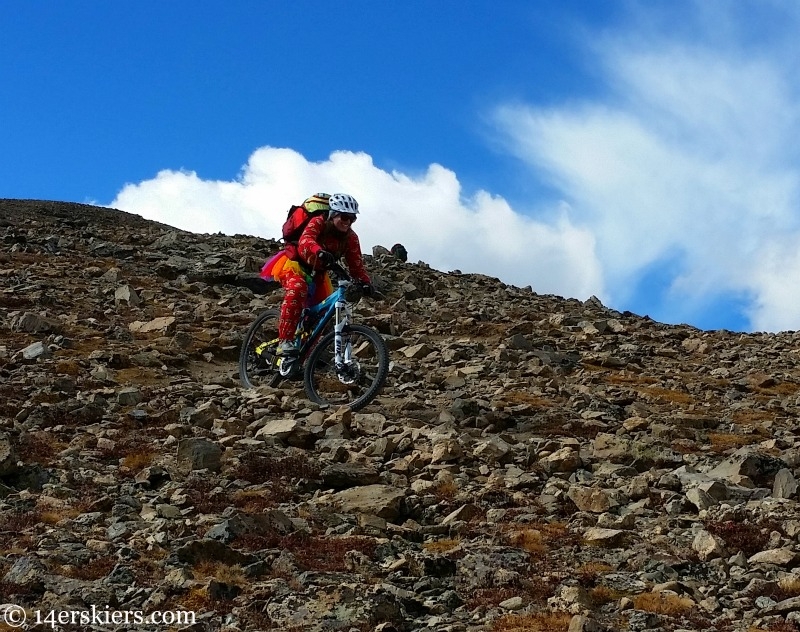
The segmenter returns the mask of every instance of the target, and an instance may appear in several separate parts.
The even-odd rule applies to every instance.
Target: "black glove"
[[[317,261],[321,263],[326,268],[330,266],[335,260],[334,256],[329,252],[324,250],[320,250],[317,255]]]
[[[376,291],[374,287],[371,283],[367,282],[361,282],[360,285],[362,294],[367,297],[375,297]]]

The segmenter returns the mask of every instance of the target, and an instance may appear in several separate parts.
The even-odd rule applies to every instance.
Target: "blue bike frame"
[[[306,308],[304,316],[313,318],[322,314],[311,332],[307,332],[304,327],[304,318],[301,319],[297,332],[297,339],[300,359],[304,357],[329,321],[335,316],[334,333],[334,360],[337,372],[344,366],[352,360],[351,355],[352,350],[349,344],[342,345],[342,334],[345,328],[349,324],[351,316],[351,309],[344,296],[345,289],[353,282],[348,279],[339,279],[337,289],[320,303]],[[307,338],[303,339],[303,334],[307,334]]]

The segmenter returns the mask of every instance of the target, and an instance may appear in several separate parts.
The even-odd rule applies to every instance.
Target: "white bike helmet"
[[[330,208],[330,213],[329,217],[333,217],[337,214],[341,213],[343,214],[358,215],[358,203],[351,195],[342,193],[336,193],[331,195],[328,201]]]

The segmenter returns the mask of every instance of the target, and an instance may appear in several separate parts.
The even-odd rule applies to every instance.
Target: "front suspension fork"
[[[336,321],[334,327],[334,360],[337,371],[340,371],[352,361],[352,347],[348,336],[343,335],[344,329],[348,325],[350,318],[349,310],[341,303],[336,303]]]

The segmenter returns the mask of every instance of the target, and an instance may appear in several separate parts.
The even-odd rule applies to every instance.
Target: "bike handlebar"
[[[344,280],[352,282],[354,280],[350,275],[347,270],[336,261],[334,261],[329,265],[329,269],[336,273],[336,274],[344,279]]]
[[[339,262],[335,261],[329,265],[329,269],[342,279],[346,281],[351,284],[357,282]],[[372,298],[382,297],[385,298],[385,295],[379,292],[373,287],[373,293]]]

